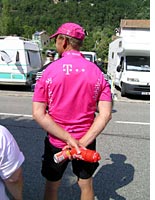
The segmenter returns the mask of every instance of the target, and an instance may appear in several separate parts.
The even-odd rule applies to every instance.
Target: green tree
[[[0,24],[0,34],[3,35],[9,35],[11,32],[12,23],[13,23],[12,19],[10,15],[10,10],[11,6],[10,5],[9,0],[2,0],[2,10]]]
[[[52,0],[46,0],[42,1],[38,0],[0,0],[0,35],[16,35],[25,37],[32,38],[32,34],[37,31],[46,30],[49,35],[55,32],[60,25],[65,22],[73,22],[81,24],[85,28],[88,33],[84,42],[82,50],[92,51],[96,51],[98,56],[105,60],[106,60],[108,53],[108,47],[111,37],[114,33],[115,28],[119,27],[120,21],[122,19],[150,19],[150,0],[125,0],[127,1],[118,0],[69,0],[66,2],[62,0],[58,4],[54,4]],[[54,43],[52,41],[50,46],[54,47]]]

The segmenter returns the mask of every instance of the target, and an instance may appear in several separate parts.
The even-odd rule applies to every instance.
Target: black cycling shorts
[[[54,154],[60,152],[62,149],[54,147],[54,146],[50,144],[48,137],[46,137],[45,140],[44,154],[42,157],[42,168],[41,172],[42,174],[47,180],[52,181],[57,181],[61,179],[65,170],[66,169],[68,164],[70,161],[71,160],[66,160],[65,162],[57,163],[55,163],[53,158]],[[91,177],[99,165],[99,163],[98,162],[94,163],[91,163],[80,160],[74,160],[74,158],[71,162],[72,162],[73,173],[79,178],[83,179],[87,179]],[[93,143],[87,146],[88,149],[95,150],[96,148],[96,141],[93,142]]]

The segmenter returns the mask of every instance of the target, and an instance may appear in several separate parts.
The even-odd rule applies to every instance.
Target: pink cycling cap
[[[55,34],[51,35],[50,38],[51,39],[55,37],[60,34],[66,35],[71,37],[76,38],[80,40],[83,40],[85,36],[85,32],[83,28],[79,25],[74,23],[68,22],[70,23],[65,23],[60,26]]]

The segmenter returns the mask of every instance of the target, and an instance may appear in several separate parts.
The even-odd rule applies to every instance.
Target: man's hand
[[[67,142],[66,140],[67,146],[63,147],[66,148],[73,148],[73,146],[76,150],[78,155],[79,153],[80,155],[81,150],[80,152],[80,148],[79,141],[75,139],[71,136],[69,135],[67,138]]]

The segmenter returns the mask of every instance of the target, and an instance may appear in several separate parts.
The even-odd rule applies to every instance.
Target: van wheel
[[[121,91],[121,95],[123,98],[126,94],[125,87],[124,83],[122,83]]]

